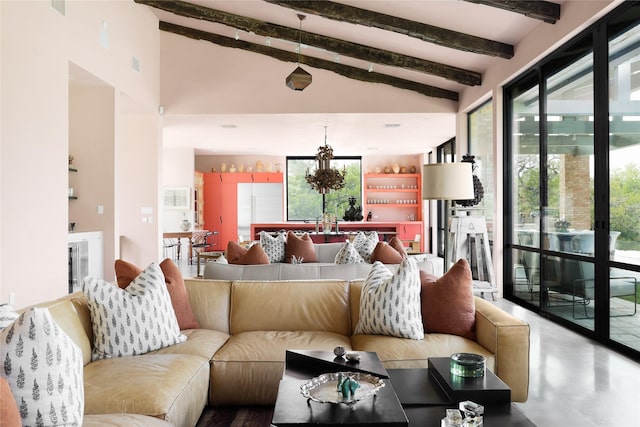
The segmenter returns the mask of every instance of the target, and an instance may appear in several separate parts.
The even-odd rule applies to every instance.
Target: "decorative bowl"
[[[301,392],[304,397],[311,400],[322,403],[327,403],[355,405],[359,401],[375,396],[378,390],[385,386],[383,380],[371,374],[356,372],[337,372],[335,373],[326,373],[312,379],[300,386]],[[360,386],[351,398],[345,398],[338,389],[338,385],[339,379],[348,376],[358,382]]]

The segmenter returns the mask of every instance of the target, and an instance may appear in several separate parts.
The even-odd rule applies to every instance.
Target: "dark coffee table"
[[[485,406],[484,425],[506,427],[536,427],[510,400],[510,389],[490,371],[481,379],[469,379],[453,378],[448,375],[448,358],[438,358],[430,359],[431,370],[422,368],[385,370],[374,352],[358,352],[361,356],[361,363],[356,367],[342,359],[338,359],[330,352],[317,352],[293,350],[287,352],[285,371],[279,389],[272,422],[274,426],[331,425],[402,426],[413,425],[439,427],[447,408],[457,408],[458,402],[470,399]],[[359,402],[354,410],[343,404],[330,404],[307,401],[300,392],[300,386],[310,379],[323,373],[349,371],[356,371],[367,372],[384,379],[385,385],[376,396]]]
[[[445,409],[456,408],[461,400],[472,400],[478,403],[486,399],[493,400],[498,399],[493,392],[497,390],[499,396],[503,393],[502,388],[490,389],[483,399],[478,390],[472,391],[477,399],[467,399],[471,396],[462,395],[462,399],[450,397],[435,379],[429,369],[419,368],[415,369],[388,369],[389,377],[394,386],[398,397],[409,421],[409,425],[414,425],[439,427],[441,419],[445,417]],[[519,408],[507,401],[502,403],[484,403],[484,426],[513,427],[535,427],[534,423],[529,420]],[[494,386],[493,378],[489,379],[490,388]],[[489,370],[486,376],[495,377]]]
[[[286,354],[285,370],[280,384],[271,424],[279,427],[312,425],[316,426],[357,425],[395,427],[408,427],[408,420],[385,370],[375,352],[359,352],[360,362],[354,363],[342,358],[337,358],[331,352],[321,351],[289,350]],[[349,371],[369,373],[383,379],[385,386],[378,391],[376,395],[358,402],[353,408],[345,404],[320,403],[304,398],[300,391],[300,386],[312,378],[325,373]]]

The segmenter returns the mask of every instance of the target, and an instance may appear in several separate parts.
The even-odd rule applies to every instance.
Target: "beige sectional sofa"
[[[193,313],[202,327],[182,332],[189,338],[185,342],[142,355],[91,361],[92,331],[90,314],[84,294],[77,293],[40,305],[48,307],[53,317],[81,348],[84,357],[85,425],[159,426],[163,425],[194,426],[206,405],[271,405],[275,401],[278,383],[283,371],[286,349],[313,349],[330,350],[339,345],[349,350],[375,351],[387,368],[427,367],[427,358],[448,356],[456,352],[471,352],[485,355],[489,368],[511,387],[513,401],[527,400],[529,369],[529,326],[484,300],[476,298],[476,341],[453,335],[430,333],[422,340],[353,334],[359,315],[360,292],[364,281],[326,280],[300,281],[235,281],[187,279],[185,283]]]

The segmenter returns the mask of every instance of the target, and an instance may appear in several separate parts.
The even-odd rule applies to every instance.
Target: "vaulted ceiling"
[[[134,0],[138,4],[150,6],[160,21],[159,28],[162,32],[229,49],[238,49],[265,58],[263,62],[276,60],[287,63],[292,72],[296,63],[313,75],[325,70],[351,80],[406,90],[434,100],[457,102],[460,91],[467,87],[481,84],[484,70],[497,61],[510,61],[521,38],[538,25],[553,25],[560,17],[561,2],[505,0],[427,1],[305,1],[299,0],[227,1],[217,0],[188,2],[159,0]],[[443,119],[413,113],[405,117],[390,115],[377,117],[380,126],[395,125],[398,138],[403,138],[401,132],[424,133],[423,119]],[[179,118],[188,118],[192,128],[213,117],[204,117],[203,112],[182,110],[177,116],[165,118],[173,131],[188,128]],[[337,126],[347,126],[339,116],[316,114],[306,128],[316,127],[321,134],[325,125],[334,126],[329,132],[339,133]],[[440,141],[416,141],[423,153],[426,145],[444,142],[446,132],[452,137],[456,130],[450,117],[441,123],[448,131],[437,132],[433,125],[439,120],[432,120],[429,126]],[[246,133],[245,139],[265,134],[265,123],[270,121],[268,116],[250,122],[259,122],[261,127]],[[243,133],[249,125],[238,118],[226,116],[227,130],[233,125]],[[194,148],[201,153],[230,153],[193,141]],[[185,133],[168,132],[165,139],[196,138]],[[211,132],[218,132],[224,123],[219,119],[209,123]],[[286,122],[287,118],[301,122],[297,114],[273,117],[277,121]],[[363,128],[351,114],[349,122],[354,129]],[[371,125],[372,117],[361,117],[368,128],[380,129]],[[374,136],[370,134],[358,137],[370,141]],[[316,145],[322,140],[315,138],[312,145]],[[287,138],[279,131],[280,138]],[[256,67],[262,66],[256,59]]]

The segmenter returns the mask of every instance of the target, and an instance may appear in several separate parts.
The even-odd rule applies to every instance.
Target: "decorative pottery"
[[[222,163],[220,169],[220,171],[224,173],[225,172],[227,171],[227,167],[226,163]]]
[[[245,168],[244,164],[240,164],[238,167],[238,172],[244,172]]]
[[[416,173],[417,169],[415,165],[412,165],[409,170],[412,174]]]
[[[380,167],[376,167],[375,169],[375,173],[378,174],[380,174],[382,170],[381,169]]]
[[[392,171],[391,167],[389,166],[385,166],[384,171],[385,174],[390,174]]]
[[[392,170],[394,174],[398,174],[400,171],[400,165],[398,163],[394,163],[392,166]]]
[[[402,166],[400,169],[400,173],[405,174],[408,172],[408,171],[406,166]]]
[[[281,172],[281,164],[279,163],[275,163],[275,171],[277,172]]]
[[[229,172],[233,173],[236,172],[236,168],[234,164],[231,164],[230,169],[229,167]]]
[[[255,171],[258,172],[262,172],[264,167],[262,162],[259,160],[258,160],[255,165]]]
[[[271,172],[273,171],[272,167],[272,163],[269,161],[267,161],[265,167],[266,172]]]
[[[183,219],[180,226],[183,231],[188,231],[191,227],[191,223],[187,218]]]

